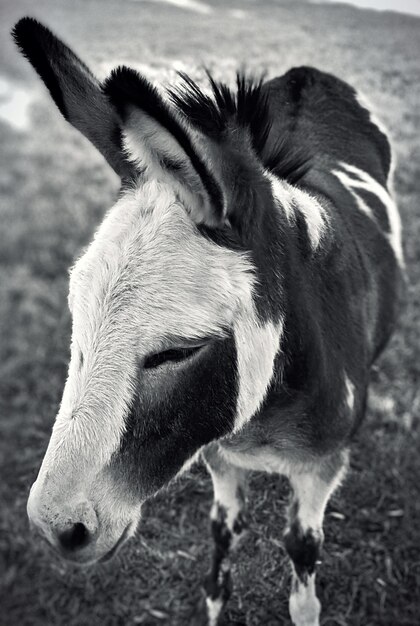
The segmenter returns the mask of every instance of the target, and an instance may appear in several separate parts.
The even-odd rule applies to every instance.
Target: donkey
[[[121,192],[86,251],[76,262],[70,274],[69,305],[73,320],[70,364],[62,400],[45,457],[28,499],[28,518],[63,557],[81,565],[109,559],[137,529],[143,503],[202,456],[212,477],[215,495],[210,519],[216,552],[205,584],[207,624],[218,624],[231,589],[229,555],[243,534],[247,470],[261,470],[288,476],[293,492],[284,542],[293,567],[289,613],[295,626],[317,626],[321,607],[315,591],[315,574],[323,541],[323,517],[328,500],[345,475],[350,442],[364,415],[370,368],[390,337],[398,313],[403,271],[400,218],[389,191],[391,160],[389,140],[347,83],[310,67],[295,68],[267,82],[238,75],[235,91],[208,74],[209,88],[205,91],[187,75],[163,93],[130,67],[118,67],[102,84],[66,45],[33,18],[22,18],[13,29],[14,38],[44,82],[63,116],[95,145],[121,179]]]

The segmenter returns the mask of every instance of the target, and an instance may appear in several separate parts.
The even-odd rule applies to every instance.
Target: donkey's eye
[[[205,346],[200,344],[200,346],[188,347],[176,349],[171,349],[163,351],[159,353],[148,356],[145,360],[144,364],[144,368],[147,369],[155,368],[165,363],[170,362],[179,362],[187,360],[199,351]]]

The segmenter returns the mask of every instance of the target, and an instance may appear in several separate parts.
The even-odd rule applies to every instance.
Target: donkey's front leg
[[[211,570],[205,581],[206,602],[209,626],[215,626],[231,593],[230,552],[235,548],[245,529],[244,512],[246,481],[245,471],[230,464],[225,460],[219,451],[217,443],[207,447],[203,455],[206,464],[212,478],[214,493],[214,501],[211,511],[211,528],[215,545]]]
[[[344,475],[347,464],[347,453],[343,452],[333,456],[306,470],[291,475],[290,480],[294,493],[293,499],[289,511],[289,524],[285,534],[285,545],[292,562],[292,584],[289,605],[290,616],[295,626],[318,626],[321,606],[316,594],[315,583],[315,568],[320,558],[323,539],[323,531],[322,527],[324,514],[327,503],[334,490],[339,484]]]

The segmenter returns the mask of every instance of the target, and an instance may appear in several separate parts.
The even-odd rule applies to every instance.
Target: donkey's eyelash
[[[175,349],[169,349],[149,356],[145,359],[144,366],[145,369],[150,369],[155,368],[162,364],[166,362],[178,362],[186,360],[191,357],[203,348],[205,346],[201,345],[199,346],[190,347]]]

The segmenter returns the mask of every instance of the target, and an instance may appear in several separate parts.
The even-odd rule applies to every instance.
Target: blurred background
[[[144,507],[144,520],[137,536],[113,563],[86,570],[73,569],[56,560],[37,539],[30,537],[25,508],[27,495],[41,461],[60,399],[69,355],[70,318],[67,309],[68,268],[92,236],[106,209],[112,205],[119,185],[115,175],[85,139],[63,121],[40,81],[11,43],[10,28],[22,15],[36,16],[63,38],[102,79],[114,66],[124,63],[140,69],[152,80],[164,83],[175,79],[177,70],[185,70],[200,80],[204,63],[220,78],[230,82],[238,66],[273,77],[296,65],[309,64],[338,75],[366,94],[380,118],[388,127],[397,161],[395,187],[404,225],[408,283],[406,302],[397,333],[373,373],[367,418],[355,444],[348,480],[328,506],[325,523],[326,542],[323,567],[318,578],[324,625],[418,625],[420,606],[420,329],[420,62],[419,0],[357,0],[357,6],[405,10],[405,15],[328,2],[227,0],[179,0],[152,2],[129,0],[0,0],[0,608],[1,626],[189,625],[211,555],[208,515],[212,497],[210,480],[200,465]],[[226,615],[228,625],[271,626],[288,623],[289,568],[281,540],[288,492],[287,483],[276,477],[255,474],[251,480],[249,538],[233,561],[235,592]]]

